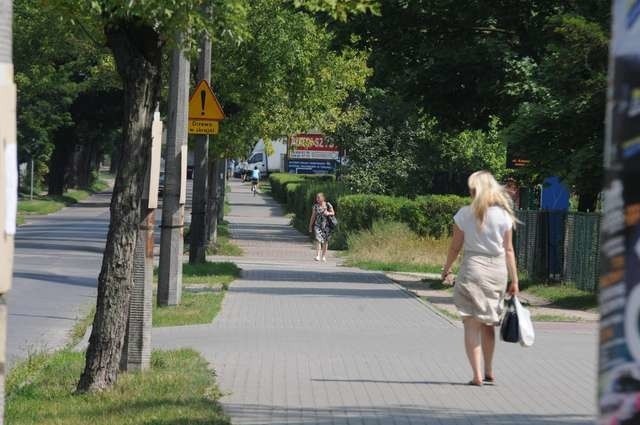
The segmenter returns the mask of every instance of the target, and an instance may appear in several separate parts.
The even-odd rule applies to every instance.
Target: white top
[[[470,206],[464,206],[454,215],[454,221],[459,228],[464,232],[464,251],[494,256],[504,255],[504,249],[503,242],[505,232],[513,227],[513,220],[503,208],[496,206],[489,207],[486,212],[485,219],[480,228],[473,212]]]

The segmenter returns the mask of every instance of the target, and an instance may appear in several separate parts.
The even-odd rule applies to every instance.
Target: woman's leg
[[[322,257],[323,261],[326,260],[326,255],[328,248],[328,241],[325,241],[322,245]]]
[[[494,379],[493,364],[493,359],[495,348],[495,330],[494,326],[486,325],[482,324],[482,349],[484,361],[484,368],[485,378]]]
[[[322,244],[317,238],[315,242],[316,246],[317,254],[315,258],[317,262],[321,260],[321,258]]]
[[[473,382],[480,385],[483,381],[481,366],[482,361],[481,330],[483,324],[472,318],[468,317],[463,320],[465,339],[465,348],[473,373]]]

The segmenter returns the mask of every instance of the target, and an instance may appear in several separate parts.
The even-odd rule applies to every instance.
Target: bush
[[[332,176],[310,176],[279,173],[270,175],[273,197],[286,205],[287,211],[295,214],[293,224],[299,230],[306,233],[316,192],[324,192],[326,199],[335,207],[339,224],[332,241],[332,248],[343,249],[347,247],[348,234],[372,228],[375,221],[404,223],[412,231],[418,235],[438,238],[449,235],[451,231],[452,218],[459,208],[468,203],[470,199],[454,195],[431,195],[410,199],[406,197],[360,194],[351,194],[348,188],[340,182],[336,182]]]
[[[441,237],[450,235],[451,230],[452,218],[459,208],[468,203],[469,199],[453,195],[433,195],[420,197],[413,200],[403,197],[397,197],[374,195],[352,195],[343,197],[339,200],[341,223],[349,233],[372,228],[374,222],[379,221],[404,223],[415,233],[422,236]]]
[[[299,183],[304,181],[304,177],[300,175],[284,173],[274,173],[269,175],[269,180],[271,187],[271,192],[273,197],[278,201],[282,203],[286,203],[287,199],[287,186],[292,183]]]

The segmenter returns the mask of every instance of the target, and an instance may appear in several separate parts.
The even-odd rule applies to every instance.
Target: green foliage
[[[399,98],[381,90],[370,90],[356,108],[365,108],[354,120],[343,123],[331,135],[332,141],[346,150],[350,164],[343,170],[345,183],[353,192],[413,196],[429,193],[466,193],[466,176],[479,169],[490,169],[499,179],[505,174],[506,148],[499,133],[500,121],[494,116],[486,130],[466,130],[459,132],[446,132],[440,129],[435,118],[418,114]]]
[[[349,47],[337,51],[333,48],[334,36],[326,24],[322,24],[308,14],[292,8],[285,2],[278,0],[255,0],[248,5],[246,18],[247,38],[240,43],[231,39],[221,39],[213,51],[214,82],[228,116],[223,124],[214,149],[218,154],[224,152],[229,156],[243,156],[259,136],[268,140],[310,129],[328,130],[334,127],[342,118],[342,104],[352,92],[362,90],[370,72],[366,64],[366,53]],[[346,6],[348,2],[331,2],[337,7]]]
[[[325,193],[326,198],[335,207],[339,225],[334,234],[333,248],[346,248],[348,234],[372,228],[375,222],[398,222],[406,224],[412,231],[421,236],[442,237],[450,234],[452,218],[458,209],[469,202],[468,198],[451,195],[435,195],[412,198],[365,194],[354,194],[341,182],[335,182],[329,177],[317,177],[282,174],[271,174],[270,179],[271,185],[279,189],[272,191],[275,198],[282,203],[286,203],[287,211],[295,214],[293,222],[296,228],[303,232],[307,231],[315,196],[319,192]]]
[[[608,42],[608,28],[584,17],[572,15],[560,15],[549,20],[543,35],[547,41],[543,58],[536,65],[526,58],[518,65],[509,87],[511,95],[523,101],[515,113],[514,119],[505,132],[506,139],[522,155],[532,161],[531,165],[522,173],[533,182],[550,175],[560,176],[581,195],[580,210],[595,209],[595,196],[600,190],[602,175],[602,142],[604,135],[603,119],[605,111],[605,97]]]
[[[389,222],[398,222],[405,223],[411,230],[419,235],[439,238],[450,234],[453,215],[470,200],[454,195],[435,195],[420,197],[413,200],[403,197],[394,197],[378,195],[347,195],[339,199],[341,227],[349,232],[372,228],[374,223],[378,221]]]
[[[63,423],[67,425],[117,425],[151,423],[205,423],[215,425],[227,425],[231,423],[224,414],[218,400],[221,394],[217,388],[214,376],[206,360],[193,350],[184,349],[173,351],[155,351],[152,355],[152,369],[144,373],[122,374],[113,391],[79,395],[74,392],[75,384],[84,364],[84,353],[65,350],[50,354],[44,354],[30,361],[27,367],[20,365],[9,374],[7,389],[6,422],[16,425],[50,425]]]

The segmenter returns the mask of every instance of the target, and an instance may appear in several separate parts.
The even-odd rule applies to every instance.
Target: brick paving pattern
[[[243,269],[243,276],[231,286],[220,313],[211,325],[154,329],[154,340],[157,348],[192,347],[202,352],[216,370],[220,386],[225,395],[223,405],[235,424],[432,424],[447,425],[470,424],[504,425],[592,424],[595,416],[596,333],[593,326],[558,327],[541,325],[535,347],[527,349],[511,344],[499,343],[496,358],[497,385],[478,388],[465,385],[471,376],[464,353],[461,329],[441,317],[380,274],[339,266],[339,260],[332,256],[327,264],[315,263],[308,239],[291,228],[278,205],[265,196],[252,197],[246,187],[233,182],[231,196],[232,212],[229,217],[234,237],[245,250],[245,256],[237,260]]]

